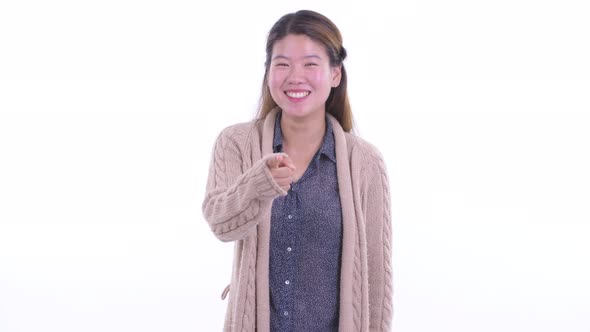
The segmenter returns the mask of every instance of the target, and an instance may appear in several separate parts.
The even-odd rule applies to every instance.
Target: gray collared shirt
[[[287,195],[275,199],[272,206],[271,219],[269,279],[270,290],[270,313],[271,331],[337,331],[339,318],[339,297],[342,233],[342,218],[337,176],[334,135],[330,121],[326,117],[326,131],[322,145],[314,156],[302,177],[292,185]],[[280,124],[281,112],[276,117],[273,146],[273,152],[282,152],[282,134]]]

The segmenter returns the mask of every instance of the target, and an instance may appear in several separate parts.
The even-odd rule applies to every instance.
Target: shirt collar
[[[335,149],[335,142],[334,138],[332,125],[329,119],[326,116],[326,130],[322,144],[317,155],[317,156],[324,155],[330,159],[331,161],[336,162]],[[275,153],[282,152],[282,133],[280,123],[282,112],[278,112],[276,117],[273,144],[273,150]]]

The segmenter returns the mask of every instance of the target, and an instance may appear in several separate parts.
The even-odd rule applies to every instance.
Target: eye
[[[275,66],[280,67],[286,67],[289,65],[285,63],[276,63]]]
[[[307,63],[304,65],[309,66],[316,66],[319,64],[315,63]]]

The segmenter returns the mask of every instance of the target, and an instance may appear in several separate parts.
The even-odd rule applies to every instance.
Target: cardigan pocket
[[[223,291],[221,295],[221,299],[224,300],[229,292],[230,288],[231,283],[230,285],[229,283]]]

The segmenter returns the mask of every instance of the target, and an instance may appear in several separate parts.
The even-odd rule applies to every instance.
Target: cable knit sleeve
[[[266,164],[267,160],[271,158],[276,154],[268,155],[257,161],[248,169],[242,172],[244,155],[241,151],[240,141],[243,145],[247,137],[236,133],[231,126],[222,131],[216,141],[210,166],[205,197],[202,207],[203,214],[213,232],[220,240],[225,242],[242,239],[255,229],[259,214],[265,205],[271,203],[274,198],[287,194],[274,180]]]
[[[367,237],[368,263],[370,326],[370,331],[391,331],[392,327],[393,310],[392,306],[393,294],[392,265],[391,260],[392,248],[391,211],[390,205],[389,182],[385,164],[381,155],[374,147],[370,146],[365,154],[364,175],[364,194],[363,201],[365,216]]]

